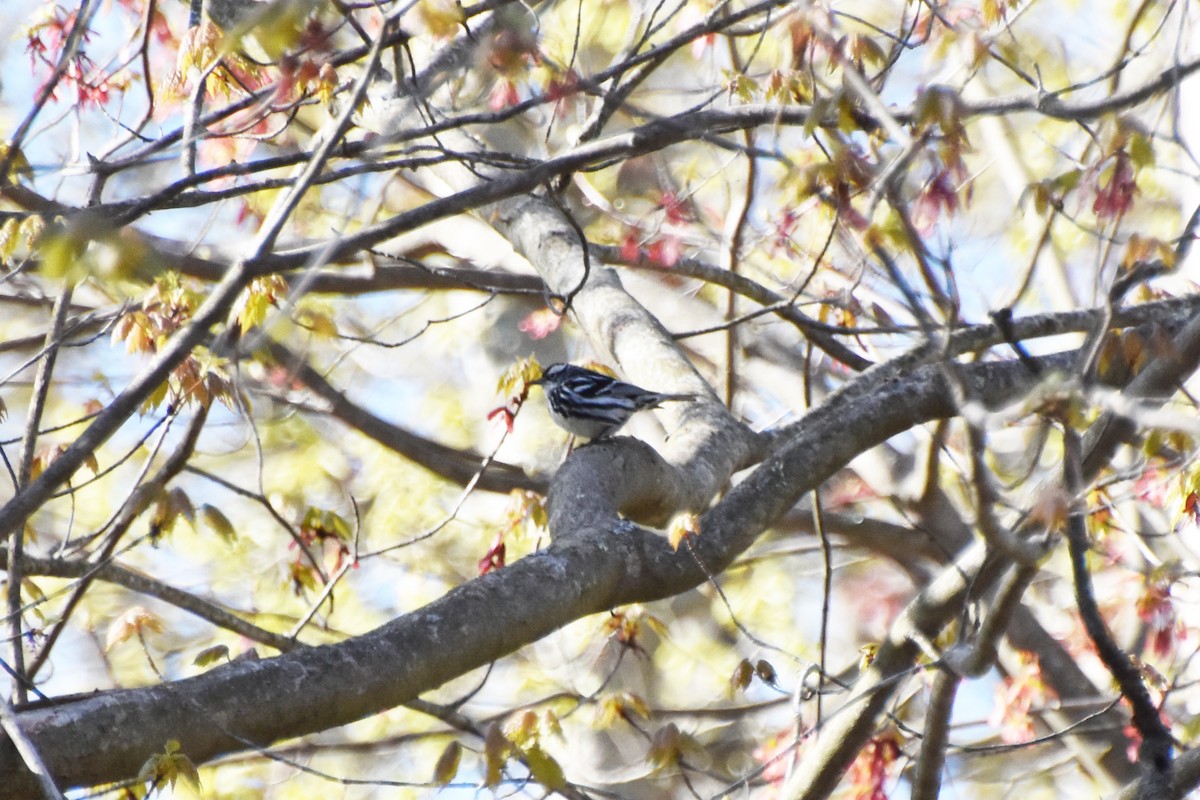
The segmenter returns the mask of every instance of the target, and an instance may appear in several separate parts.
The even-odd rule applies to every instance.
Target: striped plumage
[[[664,402],[693,400],[696,396],[689,394],[669,394],[652,392],[592,370],[568,364],[550,365],[534,383],[543,385],[551,416],[558,425],[574,435],[591,440],[602,439],[614,433],[625,424],[634,413],[643,409],[655,407]]]

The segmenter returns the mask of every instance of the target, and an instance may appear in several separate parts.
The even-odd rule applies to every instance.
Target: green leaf
[[[193,661],[193,665],[200,667],[206,667],[223,660],[229,660],[229,648],[225,645],[214,645],[199,652]]]
[[[308,14],[319,4],[314,0],[272,0],[272,2],[249,4],[253,9],[240,24],[236,25],[223,43],[223,54],[231,54],[234,50],[249,49],[253,53],[259,49],[272,61],[276,61],[286,52],[296,47],[300,43]]]
[[[563,789],[566,785],[566,780],[561,765],[538,745],[534,745],[523,750],[524,759],[534,779],[543,786],[552,791]]]
[[[730,692],[731,696],[748,688],[753,678],[754,672],[754,667],[748,659],[743,658],[736,667],[730,679]]]
[[[199,790],[200,784],[198,772],[194,764],[182,751],[179,740],[172,739],[167,742],[162,753],[151,756],[143,765],[138,775],[138,781],[158,787],[164,785],[173,787],[179,778],[183,778],[194,790]]]
[[[22,150],[18,148],[14,150],[11,141],[0,142],[0,162],[8,158],[9,162],[8,170],[9,175],[4,176],[4,184],[10,183],[9,176],[14,174],[20,179],[27,181],[32,181],[34,177],[33,170]]]
[[[237,534],[233,524],[221,510],[209,504],[203,504],[197,510],[197,515],[204,524],[220,537],[228,542],[236,540]]]
[[[86,277],[87,271],[83,262],[83,255],[88,244],[87,240],[68,230],[60,227],[47,232],[38,242],[38,249],[41,259],[41,272],[49,279],[73,283]]]
[[[452,782],[456,776],[461,762],[462,748],[459,742],[455,740],[450,742],[441,754],[436,762],[432,779],[434,783],[440,786],[445,786]]]
[[[490,790],[498,786],[501,780],[504,766],[511,751],[511,744],[504,735],[498,723],[492,723],[485,733],[483,750],[485,770],[484,783]]]
[[[677,763],[681,754],[680,731],[674,723],[670,723],[656,731],[651,740],[648,755],[649,760],[656,768],[660,769]]]
[[[1153,166],[1156,160],[1151,138],[1139,131],[1131,134],[1128,147],[1128,151],[1133,164],[1138,168]]]
[[[0,228],[0,261],[10,261],[13,257],[20,241],[19,234],[19,228],[20,224],[15,217],[9,217]]]

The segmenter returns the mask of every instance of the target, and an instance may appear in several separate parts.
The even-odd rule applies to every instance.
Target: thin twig
[[[192,455],[207,417],[207,408],[201,407],[196,413],[181,444],[171,455],[161,469],[149,480],[135,488],[114,521],[112,529],[104,546],[94,562],[104,564],[110,559],[122,535],[142,512],[149,500],[164,489],[171,479],[178,475]],[[30,676],[34,676],[47,661],[55,643],[65,628],[72,613],[92,583],[95,575],[85,575],[73,592],[58,621],[30,668]]]
[[[21,489],[28,485],[32,472],[38,432],[49,392],[50,380],[58,356],[58,345],[61,340],[73,289],[67,287],[57,297],[52,313],[52,320],[46,336],[45,354],[40,363],[36,375],[19,458],[18,484]],[[13,684],[13,696],[19,704],[27,700],[25,676],[23,617],[21,613],[22,561],[24,546],[24,530],[14,531],[11,543],[11,551],[8,568],[8,615],[13,638],[13,669],[19,677]]]

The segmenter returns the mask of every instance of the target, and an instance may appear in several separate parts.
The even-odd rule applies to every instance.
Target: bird
[[[546,396],[550,414],[555,423],[573,435],[593,441],[604,439],[617,431],[638,411],[656,407],[665,402],[694,400],[696,395],[652,392],[593,370],[565,363],[555,363],[546,368],[540,377],[529,383],[542,386]]]

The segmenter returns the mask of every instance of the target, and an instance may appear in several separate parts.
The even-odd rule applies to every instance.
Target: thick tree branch
[[[693,547],[708,569],[701,569],[691,556],[674,552],[662,538],[645,534],[611,516],[561,513],[557,525],[571,525],[551,548],[457,588],[435,602],[363,636],[339,644],[310,648],[267,660],[223,666],[199,677],[145,689],[113,691],[47,707],[22,709],[20,721],[63,785],[89,785],[130,775],[169,738],[179,738],[188,756],[199,762],[224,753],[333,727],[399,705],[448,680],[499,658],[580,617],[626,603],[672,596],[699,584],[731,562],[775,518],[858,453],[917,423],[953,413],[953,400],[937,370],[925,369],[877,394],[853,401],[844,411],[863,423],[848,430],[842,420],[825,417],[799,434],[782,451],[766,461],[702,518],[702,533]],[[1029,374],[1019,362],[970,366],[965,373],[985,401],[1003,403],[1030,388]],[[0,777],[14,798],[30,796],[36,786],[8,745],[0,746]],[[1047,360],[1046,365],[1070,363],[1068,355]],[[125,732],[120,738],[100,734],[114,729]],[[306,703],[294,703],[298,690],[304,692]],[[568,464],[594,448],[578,450]]]
[[[0,725],[27,767],[36,778],[40,786],[42,795],[47,800],[66,800],[64,796],[57,786],[47,767],[36,748],[23,733],[12,705],[6,700],[0,699]]]
[[[821,728],[784,793],[813,799],[831,794],[927,655],[939,673],[913,796],[938,795],[959,677],[977,675],[994,660],[999,635],[1040,648],[1048,681],[1084,697],[1098,692],[1077,664],[1020,603],[1053,538],[1021,539],[991,469],[986,421],[1025,412],[1010,406],[1043,389],[1107,411],[1082,442],[1069,439],[1068,477],[1077,494],[1122,446],[1182,415],[1157,411],[1200,361],[1200,295],[1125,310],[1115,307],[1127,289],[1165,270],[1169,245],[1143,237],[1145,177],[1187,145],[1154,110],[1200,69],[1193,47],[1162,48],[1169,23],[1187,15],[1174,3],[1135,51],[1126,40],[1106,97],[1095,80],[1050,91],[994,47],[980,50],[979,68],[892,106],[899,54],[916,50],[959,25],[933,6],[886,26],[786,0],[722,0],[697,14],[686,2],[629,7],[628,52],[614,54],[610,34],[589,42],[582,3],[572,31],[571,7],[483,0],[436,23],[413,4],[344,3],[306,19],[301,43],[263,71],[233,78],[223,102],[196,81],[186,126],[156,137],[118,107],[90,99],[121,130],[98,151],[91,130],[76,128],[79,169],[16,171],[19,146],[53,149],[70,120],[91,118],[89,106],[29,133],[49,94],[41,91],[0,165],[3,198],[27,209],[0,213],[4,252],[22,260],[5,280],[14,292],[47,293],[37,268],[55,265],[57,242],[29,233],[60,214],[89,241],[76,241],[101,293],[113,288],[100,257],[112,242],[131,245],[114,274],[154,283],[161,299],[170,267],[208,284],[204,303],[152,300],[134,313],[168,321],[138,376],[86,425],[64,454],[0,508],[0,564],[9,564],[11,611],[20,611],[20,569],[79,578],[56,635],[94,578],[125,586],[280,650],[278,657],[223,665],[197,677],[156,685],[0,708],[0,794],[24,797],[130,777],[172,738],[195,763],[330,729],[406,703],[476,736],[486,733],[470,715],[420,702],[420,694],[493,663],[583,616],[626,603],[672,597],[708,582],[868,448],[888,449],[900,478],[916,426],[948,419],[933,436],[920,499],[869,480],[874,510],[887,493],[910,530],[878,521],[842,520],[849,538],[891,554],[922,589],[901,615],[869,667]],[[531,293],[579,323],[595,354],[637,384],[698,395],[654,412],[668,434],[661,448],[619,437],[571,452],[548,487],[549,547],[455,588],[428,605],[347,641],[314,648],[246,622],[249,618],[112,561],[116,538],[142,515],[148,493],[188,464],[203,419],[161,474],[116,500],[126,505],[95,536],[96,555],[76,561],[21,556],[23,525],[55,526],[79,467],[132,427],[128,420],[188,359],[237,358],[268,339],[256,333],[240,354],[219,328],[251,279],[281,272],[295,291],[352,295],[398,289]],[[726,322],[729,364],[741,339],[749,376],[728,375],[728,385],[775,374],[782,360],[810,366],[776,318],[761,344],[747,338],[751,319],[771,313],[858,376],[822,364],[823,405],[762,435],[719,403],[694,363],[713,356],[711,337],[694,341],[691,361],[667,332],[695,328],[683,315],[654,317],[622,288],[614,250],[590,246],[585,237],[647,230],[661,219],[678,242],[716,242],[731,153],[759,171],[742,198],[768,249],[761,262],[780,286],[711,267],[697,251],[674,270],[762,305]],[[1098,274],[1145,245],[1163,260],[1119,273],[1107,309],[1032,317],[998,326],[960,324],[987,296],[971,298],[966,248],[947,221],[966,217],[965,195],[984,196],[1015,170],[987,170],[967,141],[986,118],[1045,149],[1055,166],[1015,181],[1035,186],[1038,213],[1095,236]],[[366,412],[321,375],[311,355],[289,342],[273,351],[307,386],[299,411],[331,417],[465,488],[450,520],[475,489],[548,488],[515,467],[417,437]],[[904,230],[881,260],[920,324],[840,325],[808,317],[809,279],[797,288],[814,219],[796,217],[808,197],[837,214],[809,280],[828,269],[873,293],[879,265],[861,260],[893,231],[873,213],[886,195]],[[1170,759],[1170,739],[1131,660],[1106,634],[1087,590],[1086,533],[1077,507],[1069,547],[1089,626],[1133,706],[1149,773],[1128,788],[1140,799],[1183,791],[1200,781],[1200,758]],[[1152,363],[1129,384],[1106,373],[1102,387],[1080,375],[1078,352],[1000,362],[1026,338],[1144,324],[1154,319],[1168,334],[1120,340]],[[453,223],[433,246],[382,256],[421,227],[470,217],[497,230],[539,275],[423,267],[457,253]],[[1129,782],[1119,728],[1083,731],[1083,768]],[[590,170],[617,193],[599,220],[582,207],[579,222],[558,198],[570,177]],[[255,214],[275,203],[235,256],[218,253],[230,228],[199,225],[206,207],[224,227],[232,205]],[[319,511],[323,494],[365,479],[353,461],[318,484],[274,487]],[[63,91],[95,2],[85,2],[70,35],[45,63]],[[256,148],[242,162],[195,173],[197,146],[238,141]],[[952,461],[974,470],[977,531],[943,481]],[[697,514],[700,529],[681,553],[641,525],[662,526],[682,509]],[[151,24],[166,7],[151,1],[125,66],[150,68]],[[934,643],[976,603],[992,607],[976,636],[965,623],[949,651]],[[136,219],[157,231],[166,222],[215,247],[201,250],[128,229]],[[988,60],[1035,90],[988,98]],[[741,394],[758,419],[801,404],[767,391]],[[1089,141],[1075,162],[1021,122]],[[298,540],[302,537],[265,496],[214,475],[210,479],[263,505]],[[719,78],[710,54],[714,33],[728,38],[732,71]],[[262,458],[264,442],[223,437],[241,456]],[[1036,438],[1026,477],[1045,471],[1045,440]],[[1145,0],[1127,29],[1147,29],[1154,5]],[[387,299],[350,300],[348,312],[380,310]],[[682,223],[673,215],[682,196],[700,213]],[[94,208],[71,207],[88,177]],[[875,365],[862,354],[907,349],[900,357]],[[1150,63],[1167,68],[1118,93]],[[92,508],[73,508],[70,523],[91,526]],[[700,798],[699,769],[677,776]],[[1032,259],[1058,241],[1049,223]],[[1109,725],[1126,715],[1112,707],[1091,717]],[[385,56],[393,95],[377,94]],[[1174,260],[1181,264],[1195,224],[1189,223]],[[88,482],[101,495],[115,465]],[[965,416],[971,453],[953,434]],[[1189,665],[1180,661],[1170,678],[1183,686]],[[142,75],[152,106],[160,83]],[[183,147],[184,177],[168,175]],[[868,57],[887,40],[885,65]],[[30,419],[26,443],[45,433]],[[202,3],[191,0],[193,37]],[[916,266],[924,286],[901,278]],[[574,691],[576,705],[603,701]],[[321,89],[303,78],[317,66]]]
[[[1153,775],[1148,775],[1124,788],[1112,800],[1159,800],[1164,797],[1173,800],[1180,800],[1191,795],[1200,784],[1200,749],[1192,749],[1180,754],[1173,764],[1169,794],[1150,794],[1151,790],[1156,789],[1157,777]]]

